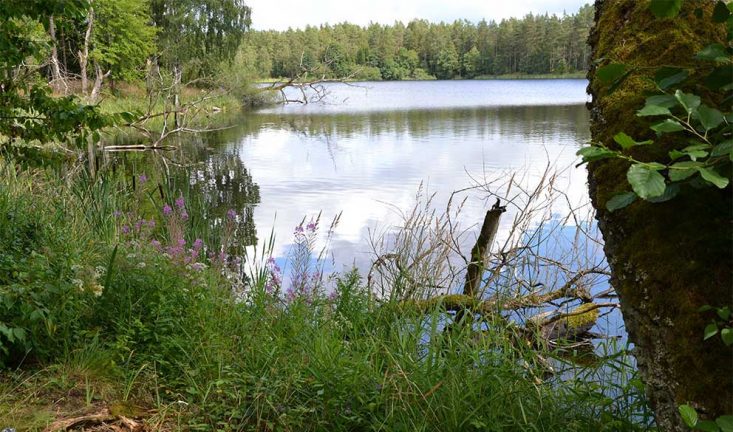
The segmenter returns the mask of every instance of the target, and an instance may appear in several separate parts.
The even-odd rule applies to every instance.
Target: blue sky
[[[485,19],[499,20],[510,17],[520,17],[528,13],[550,13],[560,14],[564,11],[572,13],[591,0],[309,0],[250,0],[246,3],[253,8],[253,28],[261,30],[269,29],[284,30],[289,27],[302,28],[307,25],[332,24],[346,21],[364,26],[372,22],[390,24],[397,20],[407,22],[416,18],[427,19],[434,22],[464,19],[475,22]]]

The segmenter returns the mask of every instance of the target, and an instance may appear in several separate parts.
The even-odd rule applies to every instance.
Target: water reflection
[[[385,111],[349,114],[270,112],[248,116],[239,128],[240,138],[231,140],[221,148],[223,152],[237,152],[261,187],[262,202],[255,209],[254,219],[260,229],[273,227],[279,238],[274,252],[276,256],[286,257],[290,231],[303,217],[323,212],[327,218],[343,212],[342,220],[335,233],[332,249],[338,269],[353,264],[365,269],[371,258],[370,235],[400,222],[395,209],[406,210],[412,207],[421,184],[428,193],[435,193],[434,204],[443,209],[451,192],[468,187],[474,178],[498,176],[511,172],[523,172],[529,181],[543,172],[548,162],[563,167],[572,166],[578,144],[589,139],[587,111],[583,105],[547,106],[495,107],[429,110]],[[584,172],[570,169],[560,176],[559,184],[574,202],[586,199]],[[481,222],[485,208],[483,196],[475,195],[466,203],[462,216],[468,225]]]

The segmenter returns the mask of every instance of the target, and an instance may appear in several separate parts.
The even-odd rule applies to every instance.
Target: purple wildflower
[[[129,234],[130,232],[130,227],[126,225],[122,226],[121,230],[123,234]]]
[[[193,246],[192,246],[194,251],[200,251],[203,246],[203,241],[200,239],[196,239],[193,244]]]
[[[205,264],[201,263],[195,263],[193,264],[192,264],[191,268],[196,271],[200,271],[204,269],[205,268]]]
[[[306,228],[307,230],[313,233],[315,232],[317,228],[317,224],[314,222],[312,222],[308,224]]]
[[[152,220],[148,221],[148,225],[150,228],[154,228],[156,225],[156,223],[154,219],[150,219]]]
[[[175,202],[176,206],[180,209],[183,209],[185,206],[185,202],[183,197],[178,197]]]
[[[151,244],[154,248],[159,249],[161,248],[161,245],[160,241],[156,240],[152,240],[151,243]]]
[[[181,247],[185,246],[186,242],[185,239],[181,238],[179,240],[178,238],[177,244]]]
[[[166,217],[167,216],[171,215],[172,211],[173,211],[171,206],[167,204],[165,204],[163,208],[163,213]]]
[[[113,212],[113,216],[116,218],[120,217],[122,214],[123,213],[118,210],[116,210]]]
[[[142,184],[146,183],[148,179],[146,175],[145,174],[141,174],[140,176],[139,174],[138,181],[141,185]]]
[[[295,234],[302,234],[304,231],[304,229],[302,225],[297,225],[295,229]]]
[[[189,216],[187,212],[185,211],[184,210],[181,214],[181,219],[185,221],[189,219]]]
[[[233,209],[229,209],[227,212],[227,218],[232,221],[236,219],[237,215],[236,211]]]

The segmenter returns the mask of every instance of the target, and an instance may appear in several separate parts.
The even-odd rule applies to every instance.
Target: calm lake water
[[[210,207],[222,216],[228,207],[245,214],[258,250],[275,233],[272,255],[288,276],[287,262],[293,251],[293,233],[296,226],[321,215],[321,234],[315,248],[323,247],[329,220],[341,214],[330,241],[324,267],[326,273],[345,271],[356,265],[365,276],[377,257],[372,244],[377,237],[389,240],[420,197],[432,196],[431,207],[443,212],[452,193],[489,179],[501,183],[516,175],[520,186],[531,189],[550,165],[559,172],[553,186],[566,196],[537,214],[546,222],[543,227],[528,226],[527,243],[545,240],[537,249],[575,268],[604,262],[601,242],[584,241],[579,256],[569,252],[581,232],[588,231],[600,240],[588,208],[585,167],[577,167],[576,150],[590,139],[585,80],[494,80],[482,81],[377,82],[327,85],[327,97],[317,103],[290,104],[248,113],[239,118],[235,128],[209,135],[188,150],[187,160],[198,163],[189,175],[189,184],[202,188]],[[459,244],[467,256],[488,208],[494,202],[483,189],[459,192],[453,203],[466,199],[456,222],[465,232]],[[616,310],[599,323],[601,331],[623,335],[621,315]],[[510,203],[497,235],[499,243],[507,239],[517,211]],[[564,276],[543,275],[541,266],[527,270],[527,279],[562,284]],[[607,286],[604,278],[590,289],[597,291]],[[504,196],[506,191],[493,185],[488,191]],[[576,209],[576,218],[567,219],[571,208]],[[554,232],[551,238],[543,233],[548,229]]]
[[[259,202],[253,209],[254,224],[261,240],[272,230],[278,235],[273,256],[283,258],[287,256],[294,227],[302,221],[321,213],[324,221],[343,214],[333,236],[331,248],[337,270],[355,264],[362,269],[375,259],[369,243],[370,235],[387,230],[400,222],[399,211],[410,211],[421,186],[426,193],[435,193],[434,205],[443,209],[451,192],[471,186],[474,178],[493,177],[518,173],[531,176],[539,175],[549,162],[561,168],[571,167],[575,161],[577,148],[589,139],[586,87],[586,80],[489,81],[375,82],[328,86],[328,97],[319,103],[293,104],[248,114],[238,129],[215,148],[218,154],[236,155],[259,188]],[[558,181],[575,203],[586,198],[585,170],[568,169]],[[463,223],[480,224],[486,209],[485,194],[470,195],[462,213]],[[511,218],[504,217],[505,224],[511,224]]]

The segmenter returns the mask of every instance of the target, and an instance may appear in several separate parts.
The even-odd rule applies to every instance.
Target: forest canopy
[[[585,71],[591,54],[586,42],[593,19],[593,6],[585,5],[576,13],[569,15],[529,14],[520,19],[512,18],[498,22],[482,20],[477,23],[466,20],[459,20],[452,23],[431,23],[425,20],[413,20],[406,25],[400,21],[390,25],[373,23],[366,27],[345,23],[279,31],[251,31],[246,34],[237,54],[237,61],[259,78],[289,77],[301,73],[304,69],[337,78],[346,77],[370,80],[435,79],[472,78],[490,75],[519,74],[561,74]]]

